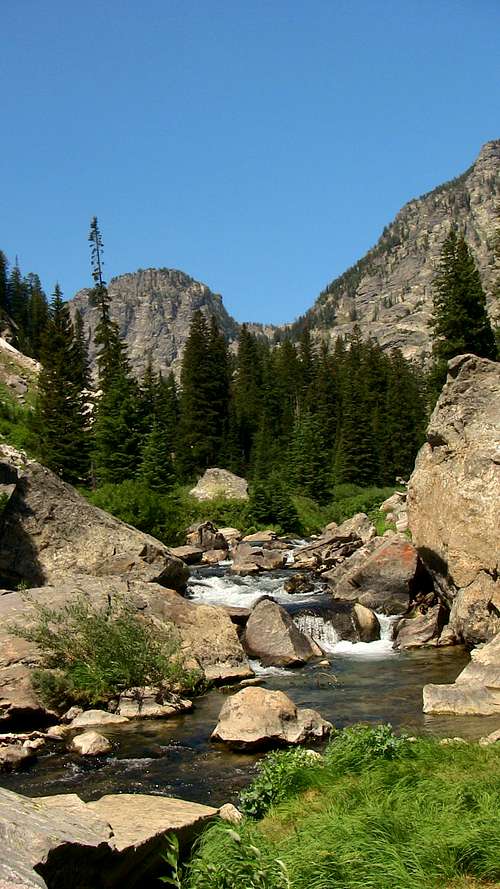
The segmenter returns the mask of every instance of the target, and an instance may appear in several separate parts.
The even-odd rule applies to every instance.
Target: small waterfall
[[[400,619],[400,615],[384,615],[384,614],[375,612],[377,618],[380,626],[380,641],[391,642],[393,641],[394,624]]]
[[[331,622],[325,621],[323,617],[319,615],[309,614],[301,614],[294,618],[294,622],[300,631],[306,634],[326,652],[333,652],[340,639],[339,635]]]

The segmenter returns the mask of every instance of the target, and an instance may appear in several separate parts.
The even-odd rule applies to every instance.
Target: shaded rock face
[[[179,634],[181,652],[187,661],[195,661],[209,681],[226,681],[246,678],[253,675],[238,637],[236,628],[225,609],[209,605],[199,605],[188,601],[175,592],[155,584],[114,578],[98,578],[81,575],[72,575],[63,583],[30,590],[32,602],[58,608],[76,595],[85,596],[94,606],[103,607],[115,599],[126,601],[128,605],[160,626],[167,626]],[[45,709],[32,688],[30,678],[30,668],[39,662],[39,655],[34,644],[9,633],[9,625],[29,623],[33,614],[33,607],[20,592],[14,591],[0,595],[0,724],[13,725],[55,721],[55,715]]]
[[[228,470],[216,468],[209,468],[198,481],[195,487],[191,489],[190,494],[200,501],[205,501],[214,499],[218,497],[223,497],[229,499],[244,500],[248,500],[248,482],[243,478],[239,477]]]
[[[432,646],[437,646],[440,634],[445,622],[446,612],[442,605],[438,604],[431,608],[424,614],[417,614],[415,617],[401,620],[398,625],[395,643],[395,647],[402,650]]]
[[[500,364],[466,354],[450,361],[448,378],[431,418],[427,432],[427,442],[420,450],[408,488],[408,513],[413,540],[445,603],[451,608],[450,627],[459,640],[472,645],[489,640],[500,631],[500,506]]]
[[[431,349],[429,323],[432,313],[432,283],[436,270],[442,245],[453,223],[464,232],[477,264],[493,318],[499,318],[500,307],[494,298],[495,266],[493,256],[493,246],[498,225],[497,208],[498,202],[497,185],[500,169],[500,139],[484,144],[474,165],[462,175],[419,198],[409,201],[386,228],[378,242],[358,263],[329,285],[305,316],[314,335],[323,338],[328,334],[332,340],[350,335],[358,324],[364,338],[373,338],[385,349],[399,348],[407,358],[429,357]]]
[[[21,583],[36,587],[62,577],[68,572],[95,575],[109,576],[126,574],[129,579],[157,582],[175,589],[184,589],[189,572],[185,565],[171,554],[168,548],[154,538],[135,529],[90,504],[71,486],[63,482],[53,473],[34,461],[27,461],[22,468],[15,468],[10,450],[0,445],[0,473],[16,471],[15,485],[0,520],[0,587],[15,588]]]
[[[266,666],[300,666],[315,657],[321,656],[322,652],[305,634],[300,631],[285,609],[270,599],[262,599],[254,607],[247,622],[242,642],[245,650],[251,657],[257,658]]]
[[[134,794],[109,795],[87,805],[75,793],[32,799],[0,788],[0,835],[2,839],[2,854],[0,858],[0,887],[7,889],[116,889],[125,886],[129,889],[144,886],[145,880],[157,877],[164,867],[159,854],[164,851],[167,835],[174,833],[182,845],[196,836],[218,812],[214,808],[171,798]]]
[[[224,704],[219,715],[219,721],[211,736],[211,740],[225,742],[230,748],[244,750],[264,749],[267,747],[292,745],[324,739],[332,729],[332,725],[321,717],[316,711],[308,709],[298,709],[288,696],[280,691],[270,691],[257,687],[247,687],[229,698]]]
[[[458,715],[500,715],[500,632],[487,644],[471,651],[471,661],[461,672],[454,683],[449,685],[430,684],[423,687],[424,712],[432,714],[447,713]]]
[[[207,320],[214,317],[220,329],[230,341],[236,338],[239,326],[226,312],[220,296],[211,292],[209,288],[180,271],[162,268],[141,270],[114,278],[109,283],[108,291],[111,299],[110,310],[111,319],[117,323],[122,338],[127,344],[129,360],[135,374],[141,377],[150,361],[155,372],[168,373],[171,368],[178,375],[182,356],[193,314],[199,308]],[[95,366],[96,353],[94,339],[99,312],[89,304],[90,290],[84,288],[69,303],[72,314],[79,310],[83,318],[91,362]]]

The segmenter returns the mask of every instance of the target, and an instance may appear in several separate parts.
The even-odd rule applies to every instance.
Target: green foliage
[[[262,817],[270,807],[297,793],[313,784],[315,775],[322,769],[322,758],[317,758],[314,752],[300,748],[283,751],[271,752],[257,763],[258,776],[249,786],[240,793],[239,802],[240,809],[246,815],[258,818]]]
[[[197,675],[185,671],[179,656],[179,643],[175,630],[154,626],[121,600],[102,607],[92,605],[83,595],[76,596],[60,608],[52,608],[38,603],[28,597],[27,601],[34,614],[30,625],[13,627],[13,632],[37,645],[43,657],[43,669],[34,671],[34,683],[46,703],[57,708],[64,708],[74,703],[89,705],[104,703],[120,692],[131,687],[149,685],[164,687],[193,687],[199,679]]]
[[[185,874],[184,889],[246,889],[257,858],[270,889],[283,886],[276,862],[281,861],[294,889],[451,889],[499,882],[500,876],[500,752],[497,747],[482,748],[475,744],[439,745],[437,741],[396,738],[386,725],[374,728],[355,727],[337,733],[329,744],[323,766],[307,773],[297,761],[297,784],[287,777],[290,794],[271,808],[259,824],[249,819],[239,827],[236,841],[221,824],[207,829]]]
[[[0,441],[4,440],[9,444],[18,449],[24,451],[31,456],[35,456],[37,447],[37,440],[33,428],[33,414],[30,408],[20,405],[14,401],[7,389],[0,384]]]
[[[497,358],[497,347],[493,330],[487,313],[485,296],[473,257],[463,235],[458,233],[452,228],[442,247],[438,271],[434,281],[434,311],[432,323],[434,340],[433,351],[435,362],[433,383],[436,389],[444,382],[447,361],[460,354],[471,353],[494,360]]]
[[[379,487],[373,486],[364,488],[357,485],[347,484],[337,485],[333,490],[333,499],[326,509],[328,522],[335,521],[340,523],[360,512],[371,513],[386,499],[394,493],[394,487]]]
[[[273,474],[265,482],[253,486],[250,491],[248,514],[251,523],[259,527],[267,527],[271,525],[284,532],[301,532],[301,525],[299,516],[293,502],[290,492],[278,474]]]

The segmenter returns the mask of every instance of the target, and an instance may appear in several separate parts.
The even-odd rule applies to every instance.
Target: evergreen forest
[[[140,381],[134,375],[117,326],[111,319],[110,300],[103,274],[103,243],[96,217],[89,234],[93,282],[92,298],[100,316],[94,339],[98,349],[96,377],[92,377],[82,319],[77,313],[73,318],[57,284],[49,303],[35,274],[22,276],[17,262],[10,270],[4,255],[0,252],[0,318],[9,325],[13,343],[19,350],[41,361],[36,402],[28,417],[29,447],[35,456],[64,479],[79,486],[97,505],[173,544],[192,519],[206,518],[247,527],[275,526],[284,531],[310,532],[326,520],[342,519],[342,510],[332,508],[348,497],[366,511],[377,498],[372,492],[392,488],[411,473],[417,451],[423,442],[428,416],[444,380],[446,359],[467,350],[495,359],[496,347],[477,270],[463,237],[452,229],[443,250],[435,281],[434,362],[430,372],[406,360],[399,351],[385,352],[376,342],[364,340],[358,328],[348,340],[338,338],[332,348],[303,325],[295,341],[287,338],[276,344],[242,326],[236,351],[230,350],[214,319],[195,311],[183,357],[180,380],[159,375],[149,366]],[[250,503],[196,504],[186,492],[206,468],[217,466],[244,476],[250,481]]]

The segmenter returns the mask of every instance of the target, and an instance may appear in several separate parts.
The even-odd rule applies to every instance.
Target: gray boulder
[[[189,527],[186,533],[186,541],[188,546],[201,550],[202,552],[212,550],[228,550],[228,545],[226,539],[212,522],[207,521],[200,523],[196,523]]]
[[[22,583],[35,587],[61,580],[69,573],[107,576],[126,575],[131,580],[154,582],[179,590],[184,589],[189,572],[183,562],[173,556],[167,547],[152,537],[124,523],[92,505],[73,488],[49,470],[34,461],[26,461],[21,465],[13,457],[12,450],[0,444],[0,475],[15,472],[15,486],[0,519],[0,585],[12,590]]]
[[[295,745],[324,739],[332,729],[332,725],[321,717],[316,711],[308,709],[298,709],[289,697],[281,691],[270,691],[257,687],[247,687],[228,698],[222,707],[217,725],[211,737],[213,741],[225,742],[231,749],[242,750],[263,749],[274,746]]]
[[[439,639],[447,614],[442,605],[438,604],[431,608],[424,614],[417,613],[414,617],[401,620],[398,625],[395,643],[395,647],[402,650],[416,648],[435,646],[439,645]]]
[[[309,637],[300,631],[284,608],[270,599],[261,599],[254,607],[247,622],[242,642],[245,650],[250,657],[257,658],[266,666],[300,666],[315,657],[321,656],[322,652]]]
[[[198,481],[195,487],[191,489],[190,494],[200,501],[205,501],[223,497],[228,499],[243,500],[248,500],[248,482],[243,478],[239,477],[228,470],[216,468],[209,468]]]
[[[470,355],[463,355],[452,360],[448,367],[448,378],[429,422],[426,444],[420,450],[408,489],[408,512],[412,538],[444,601],[450,609],[450,626],[460,640],[471,645],[490,640],[500,629],[500,547],[499,524],[500,480],[500,364]]]

